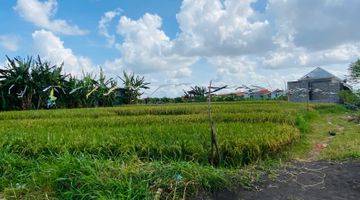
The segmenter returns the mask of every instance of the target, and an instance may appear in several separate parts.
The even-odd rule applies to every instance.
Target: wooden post
[[[208,115],[210,124],[211,134],[211,152],[210,163],[215,166],[219,165],[220,161],[220,156],[218,144],[217,139],[215,124],[214,124],[211,113],[211,96],[212,82],[211,80],[208,89]]]
[[[307,111],[311,110],[309,108],[309,104],[311,93],[310,95],[311,91],[311,89],[312,88],[308,87],[307,92]]]

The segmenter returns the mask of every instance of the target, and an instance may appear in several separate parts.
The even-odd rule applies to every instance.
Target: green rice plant
[[[142,105],[138,106],[127,106],[108,108],[77,109],[42,110],[38,111],[14,112],[16,111],[8,112],[0,112],[0,120],[13,119],[27,119],[72,118],[94,117],[94,118],[103,116],[107,117],[112,116],[118,116],[133,115],[137,116],[142,115],[175,115],[198,114],[206,114],[207,110],[207,105],[202,103],[198,103],[194,104],[178,104],[162,106],[146,106]],[[299,110],[299,105],[287,104],[274,102],[272,103],[263,104],[261,103],[257,104],[249,103],[241,104],[243,103],[223,103],[225,104],[214,103],[213,108],[212,107],[214,113],[256,113],[260,112],[265,113],[285,113],[294,114]]]
[[[219,168],[210,167],[208,160],[210,149],[210,130],[208,121],[206,104],[200,103],[159,106],[155,105],[150,106],[138,105],[109,108],[28,111],[24,112],[0,112],[0,193],[7,199],[152,199],[156,196],[163,198],[178,198],[187,197],[199,190],[211,191],[228,187],[235,181],[243,181],[246,177],[237,174],[240,167],[276,154],[299,138],[303,127],[312,116],[305,111],[306,105],[268,101],[264,102],[248,102],[214,103],[212,108],[218,136],[221,161]]]
[[[66,124],[53,124],[49,123],[45,124],[32,122],[20,123],[15,127],[4,127],[0,133],[0,144],[2,148],[11,150],[10,152],[28,156],[32,156],[52,154],[59,154],[67,152],[76,153],[87,153],[109,157],[136,154],[139,158],[147,160],[189,160],[196,161],[200,163],[206,163],[208,158],[209,140],[209,131],[207,123],[175,123],[163,124],[157,123],[144,126],[137,126],[133,124],[123,125],[111,124],[107,126],[89,126],[89,123],[81,123],[80,120],[75,120]],[[259,157],[264,154],[275,152],[282,146],[289,143],[298,136],[297,128],[287,124],[261,123],[217,123],[220,144],[220,148],[226,147],[226,156],[224,156],[228,163],[236,163],[240,164],[247,163]],[[241,160],[245,162],[238,162]]]

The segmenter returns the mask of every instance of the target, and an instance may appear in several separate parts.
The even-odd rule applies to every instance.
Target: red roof
[[[264,89],[259,90],[259,93],[262,94],[267,94],[271,92],[269,90],[264,88]]]

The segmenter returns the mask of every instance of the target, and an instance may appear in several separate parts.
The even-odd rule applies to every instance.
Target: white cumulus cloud
[[[303,47],[296,47],[284,49],[278,49],[274,51],[270,52],[264,57],[262,57],[262,66],[266,68],[289,68],[310,67],[328,65],[339,64],[343,64],[344,68],[346,68],[350,62],[360,57],[360,41],[355,43],[347,43],[336,46],[332,48],[322,50],[312,51],[307,49]]]
[[[82,35],[87,34],[88,31],[80,29],[78,26],[69,24],[68,22],[62,19],[53,19],[57,11],[57,1],[55,0],[42,1],[36,0],[18,0],[16,5],[14,8],[22,18],[23,18],[27,21],[32,23],[37,26],[54,32],[63,34],[68,35]]]
[[[259,19],[258,14],[251,8],[251,4],[256,0],[199,0],[195,1],[191,0],[184,0],[179,13],[177,14],[177,18],[181,32],[176,40],[176,44],[179,51],[187,55],[195,54],[202,56],[238,55],[263,52],[274,46],[270,36],[271,30],[267,20]]]
[[[106,61],[104,66],[108,73],[119,74],[122,70],[126,70],[158,77],[159,81],[172,79],[180,82],[190,77],[202,76],[197,70],[192,71],[197,61],[216,69],[217,81],[222,82],[240,83],[244,82],[257,84],[283,86],[285,81],[300,76],[316,66],[320,66],[335,72],[345,71],[349,63],[360,57],[360,29],[358,25],[360,1],[356,0],[268,0],[266,9],[260,13],[251,6],[258,0],[183,0],[179,12],[175,15],[179,26],[179,32],[172,38],[168,36],[162,28],[162,19],[159,15],[146,13],[138,19],[133,19],[127,16],[121,16],[121,10],[117,9],[104,13],[98,23],[99,34],[105,37],[108,46],[115,47],[120,55],[115,59]],[[76,55],[70,49],[65,47],[60,38],[54,34],[82,35],[87,32],[74,25],[70,25],[67,21],[55,18],[57,4],[57,0],[18,0],[15,8],[23,18],[44,29],[33,33],[35,47],[40,53],[57,62],[64,61],[67,70],[76,73],[92,65],[88,58]],[[0,44],[9,50],[16,50],[18,45],[6,44],[0,36]],[[118,20],[117,26],[112,25]]]
[[[360,1],[356,0],[319,0],[315,2],[311,0],[269,0],[265,10],[261,13],[255,10],[252,5],[256,0],[183,0],[179,13],[175,14],[179,27],[179,32],[174,39],[169,38],[162,29],[162,18],[155,14],[146,14],[139,19],[132,19],[122,16],[117,27],[117,32],[124,41],[116,45],[120,52],[120,56],[115,60],[107,63],[113,71],[120,69],[129,69],[135,72],[144,73],[162,72],[164,77],[176,79],[183,77],[202,76],[192,72],[192,65],[198,60],[205,60],[204,64],[215,67],[218,81],[231,82],[261,83],[268,85],[284,86],[284,81],[300,76],[318,65],[336,72],[346,71],[348,64],[360,56],[360,30],[358,25]],[[115,36],[107,32],[108,24],[118,13],[110,12],[103,17],[103,35],[111,40]]]
[[[64,63],[64,70],[66,73],[70,73],[74,75],[81,75],[82,72],[91,72],[93,68],[91,67],[93,66],[89,58],[83,56],[79,56],[75,55],[71,49],[65,47],[63,41],[58,37],[50,31],[42,30],[37,30],[32,35],[34,46],[35,51],[42,57],[54,63],[59,64]]]
[[[188,75],[189,71],[188,67],[196,61],[196,58],[189,56],[185,57],[180,55],[173,51],[174,42],[161,30],[162,20],[159,16],[146,13],[144,16],[137,20],[131,19],[125,16],[121,17],[117,27],[117,33],[122,36],[124,41],[117,46],[121,54],[121,57],[115,61],[120,67],[139,73],[149,73],[163,71],[178,71],[177,75]]]
[[[359,10],[360,6],[360,1],[356,0],[290,0],[269,0],[267,11],[268,16],[275,19],[275,24],[278,28],[281,31],[285,34],[290,34],[295,45],[307,48],[313,50],[319,50],[331,48],[345,43],[349,43],[359,41],[360,37],[360,28],[358,25],[358,19],[360,19],[360,14]]]
[[[108,45],[109,46],[111,47],[115,45],[116,41],[115,35],[114,34],[110,34],[108,30],[109,27],[111,22],[112,22],[115,17],[119,16],[122,11],[121,9],[114,9],[116,10],[109,11],[105,13],[104,14],[98,23],[99,34],[103,36],[107,39]]]

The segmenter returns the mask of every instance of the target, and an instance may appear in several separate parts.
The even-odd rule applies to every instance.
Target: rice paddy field
[[[183,199],[191,197],[199,191],[211,191],[229,187],[236,182],[245,182],[248,177],[239,174],[239,169],[247,165],[277,154],[297,141],[304,130],[306,121],[301,115],[306,110],[305,105],[282,102],[262,101],[264,102],[248,102],[214,103],[212,107],[213,118],[216,124],[221,159],[220,166],[214,167],[209,164],[209,158],[211,146],[209,122],[207,112],[207,104],[203,103],[164,105],[143,105],[106,108],[12,112],[0,112],[0,198],[11,199]]]

